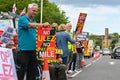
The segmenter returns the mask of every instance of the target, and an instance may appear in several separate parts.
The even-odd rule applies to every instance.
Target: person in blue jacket
[[[58,32],[56,34],[56,44],[58,49],[62,49],[63,50],[63,54],[60,55],[60,56],[62,59],[62,63],[66,65],[67,66],[68,52],[68,42],[71,42],[69,43],[74,44],[75,43],[75,39],[74,41],[70,36],[68,32],[67,34],[65,31],[66,29],[66,25],[64,24],[60,24],[58,28]]]

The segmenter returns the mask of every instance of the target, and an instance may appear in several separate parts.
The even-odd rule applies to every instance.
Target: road
[[[87,64],[87,66],[82,69],[77,75],[73,77],[68,79],[69,80],[119,80],[120,76],[120,59],[111,59],[110,56],[104,55],[106,56],[101,56],[98,60],[94,61],[90,60],[89,64]]]

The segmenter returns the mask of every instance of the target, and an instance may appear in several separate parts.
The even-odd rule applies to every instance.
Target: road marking
[[[92,65],[92,63],[94,63],[100,59],[101,57],[101,55],[98,59],[94,60],[85,66],[86,68]],[[81,70],[77,72],[70,76],[67,77],[72,78],[76,76],[77,75],[83,71]]]
[[[83,71],[81,70],[79,71],[74,74],[68,77],[74,77],[81,72]]]
[[[85,66],[86,67],[88,67],[92,65],[91,61],[90,63]]]
[[[72,77],[74,77],[81,72],[83,71],[81,70],[71,76]]]
[[[100,57],[99,57],[95,60],[92,61],[93,63],[97,61],[101,58],[101,54]]]
[[[112,65],[114,65],[116,63],[114,62],[108,62]]]
[[[88,67],[92,65],[92,63],[94,63],[100,59],[101,57],[100,55],[100,57],[95,60],[94,60],[85,66],[86,67]]]

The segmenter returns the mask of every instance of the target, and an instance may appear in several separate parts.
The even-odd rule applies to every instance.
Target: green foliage
[[[111,47],[112,45],[112,50],[114,48],[116,43],[118,43],[119,35],[118,33],[113,33]]]
[[[47,0],[44,0],[43,7],[44,5],[43,10],[43,19],[42,17],[44,23],[45,22],[49,22],[51,24],[54,22],[59,24],[63,23],[67,23],[68,19],[67,21],[68,18],[66,18],[65,13],[65,12],[60,13],[60,11],[56,4],[47,2]],[[40,12],[38,12],[38,15],[36,17],[39,23],[40,21]],[[38,18],[39,18],[39,19],[38,20]]]
[[[117,43],[119,38],[119,34],[117,33],[113,33],[112,42],[113,40],[116,44]]]
[[[4,11],[5,12],[13,10],[12,9],[12,8],[14,1],[12,0],[0,0],[0,11]]]
[[[97,46],[103,47],[102,46],[102,40],[100,36],[96,35],[90,35],[90,39],[94,41],[95,48]]]
[[[111,44],[112,50],[115,46],[115,41],[112,41]]]
[[[16,13],[19,14],[20,14],[20,13],[24,8],[25,6],[26,8],[29,2],[26,0],[0,0],[0,11],[6,12],[11,11],[12,12],[13,5],[15,2],[17,9]]]
[[[51,24],[54,22],[59,23],[57,24],[66,23],[68,22],[68,18],[65,16],[65,12],[64,11],[60,12],[60,11],[56,4],[55,3],[51,3],[47,0],[43,0],[43,15],[42,22],[49,22]],[[8,11],[12,11],[13,4],[15,3],[17,8],[17,9],[16,13],[19,14],[20,14],[21,11],[26,7],[27,9],[28,4],[34,2],[38,4],[39,6],[39,10],[35,18],[36,18],[37,22],[40,22],[40,16],[41,14],[40,13],[41,9],[40,11],[41,7],[40,9],[41,5],[40,7],[41,1],[39,0],[0,0],[0,11],[7,12]]]
[[[102,40],[100,36],[94,35],[90,35],[90,39],[94,41],[94,44],[95,46],[100,45],[101,48],[102,44]],[[119,35],[118,33],[114,33],[112,34],[110,39],[112,40],[111,44],[112,50],[114,48],[116,43],[118,43]]]

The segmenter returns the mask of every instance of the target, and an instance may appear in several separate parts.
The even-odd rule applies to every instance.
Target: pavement
[[[93,63],[98,60],[101,56],[100,53],[96,52],[94,56],[90,58],[86,57],[84,58],[85,62],[85,66],[79,70],[77,70],[70,74],[67,74],[68,78],[68,80],[76,76],[80,73],[81,73],[84,68],[88,67]],[[26,77],[23,79],[26,80]]]
[[[91,64],[98,60],[101,56],[100,53],[96,52],[94,56],[90,58],[86,57],[85,57],[84,61],[85,59],[85,66],[79,70],[74,71],[73,73],[67,74],[69,80],[70,79],[74,77],[80,73],[82,72],[83,68],[88,67],[91,65],[93,65]]]

